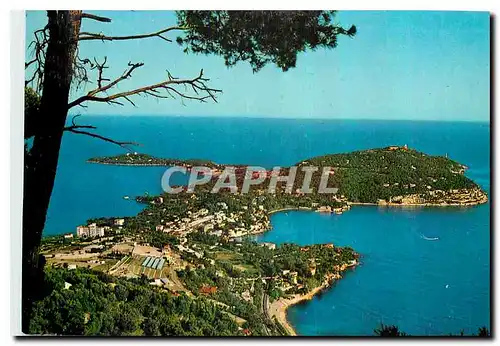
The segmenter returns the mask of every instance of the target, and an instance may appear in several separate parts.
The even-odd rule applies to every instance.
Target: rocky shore
[[[412,194],[401,196],[396,196],[392,197],[388,200],[383,199],[379,199],[377,203],[372,203],[378,205],[401,206],[470,206],[487,203],[488,197],[485,192],[478,188],[474,188],[470,189],[456,189],[447,191],[439,190],[431,190],[423,194]]]

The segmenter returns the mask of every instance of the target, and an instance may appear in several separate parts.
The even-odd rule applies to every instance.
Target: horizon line
[[[339,120],[362,121],[389,121],[428,122],[450,122],[473,123],[491,124],[491,117],[487,120],[461,119],[408,119],[400,118],[396,119],[386,118],[351,118],[347,117],[343,118],[315,117],[305,117],[283,116],[261,115],[202,115],[192,114],[188,115],[182,114],[142,114],[138,113],[134,114],[108,114],[88,113],[81,116],[93,116],[106,117],[110,116],[133,117],[164,117],[187,118],[220,118],[222,119],[227,118],[254,119],[267,119],[290,120],[333,120],[331,121]]]

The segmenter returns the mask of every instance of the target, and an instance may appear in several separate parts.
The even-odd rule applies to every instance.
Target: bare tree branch
[[[90,125],[82,125],[76,124],[75,120],[82,115],[78,114],[72,117],[72,125],[64,127],[64,131],[72,132],[73,133],[85,135],[99,139],[124,147],[128,145],[139,145],[138,143],[132,142],[125,142],[117,141],[107,137],[97,134],[91,132],[79,130],[82,129],[91,129],[95,130],[98,127]]]
[[[81,59],[79,56],[79,50],[77,47],[77,52],[75,53],[74,68],[74,79],[77,83],[77,90],[81,84],[89,82],[87,67],[85,66],[89,65],[91,70],[96,68],[94,67],[96,67],[93,62],[89,59],[87,58]]]
[[[133,71],[138,68],[143,66],[143,63],[133,63],[129,62],[128,65],[129,68],[119,77],[113,81],[108,84],[103,86],[101,83],[104,80],[109,81],[109,79],[102,79],[102,68],[108,68],[104,66],[106,59],[102,66],[98,67],[99,71],[98,88],[90,91],[86,96],[93,96],[100,92],[104,92],[118,84],[120,82],[131,77]]]
[[[78,115],[73,116],[72,121],[72,125],[75,126],[76,126],[75,120],[77,120],[75,119],[81,116],[81,114],[76,114]]]
[[[32,64],[33,63],[37,61],[37,60],[35,57],[34,59],[26,63],[25,64],[25,68],[26,68]]]
[[[66,127],[65,130],[73,133],[85,135],[95,138],[118,145],[121,147],[128,149],[126,150],[130,150],[130,149],[126,147],[129,145],[133,146],[137,146],[141,144],[134,142],[123,142],[114,140],[110,138],[106,137],[93,133],[85,131],[81,131],[76,128],[72,127]]]
[[[36,91],[40,89],[43,81],[43,75],[45,60],[45,49],[48,42],[48,24],[45,27],[34,32],[34,40],[29,43],[28,48],[32,50],[31,55],[35,57],[30,61],[25,64],[25,69],[32,65],[35,66],[34,70],[30,78],[25,80],[25,86],[36,83],[35,87]]]
[[[70,131],[74,129],[84,128],[87,129],[97,129],[97,127],[90,125],[74,125],[70,126],[64,127],[64,131]]]
[[[81,32],[79,36],[79,41],[90,40],[112,41],[125,40],[131,40],[147,38],[154,37],[158,37],[169,42],[173,42],[164,36],[162,35],[170,31],[177,30],[186,30],[186,27],[175,26],[173,27],[169,27],[152,33],[124,36],[107,36],[102,33],[97,33]]]
[[[95,20],[101,22],[111,22],[111,19],[106,17],[103,17],[87,13],[82,13],[81,16],[81,18],[85,18]]]
[[[68,109],[87,101],[102,102],[118,104],[123,105],[116,99],[124,99],[136,106],[129,97],[135,95],[147,95],[158,98],[168,98],[168,95],[161,95],[161,90],[174,99],[176,95],[180,97],[182,102],[186,99],[197,100],[205,103],[208,98],[217,103],[216,94],[223,91],[206,86],[206,82],[210,80],[203,77],[203,68],[198,76],[192,79],[177,79],[171,76],[167,70],[168,80],[155,84],[120,93],[107,96],[98,96],[99,93],[106,91],[121,81],[130,77],[133,70],[144,65],[141,63],[135,64],[129,63],[129,69],[124,72],[124,74],[112,82],[91,91],[85,95],[69,103]],[[190,86],[195,94],[188,94],[187,91],[183,92],[176,89],[175,86],[182,86],[186,87]]]
[[[135,107],[136,107],[135,103],[132,101],[126,96],[124,96],[125,99]]]
[[[103,70],[108,68],[109,67],[105,66],[107,61],[107,57],[105,56],[102,64],[99,64],[95,58],[94,57],[95,67],[98,71],[98,80],[97,78],[98,89],[101,89],[102,87],[102,82],[105,81],[109,81],[109,79],[105,78],[103,78]]]
[[[97,129],[97,127],[90,125],[80,125],[76,124],[75,120],[82,115],[80,114],[78,114],[73,116],[72,121],[71,119],[72,125],[70,126],[64,127],[64,131],[69,131],[75,129],[83,128],[90,129]]]

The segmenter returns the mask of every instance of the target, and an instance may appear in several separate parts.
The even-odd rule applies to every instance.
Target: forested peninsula
[[[304,199],[311,199],[321,204],[329,201],[350,204],[410,205],[473,205],[487,202],[488,198],[485,192],[475,183],[464,174],[468,167],[445,156],[433,156],[411,149],[404,145],[320,156],[304,160],[295,164],[299,168],[291,194]],[[90,158],[88,162],[104,164],[139,166],[180,166],[188,168],[195,166],[204,166],[212,169],[214,183],[225,167],[231,166],[236,167],[238,185],[241,190],[245,166],[239,165],[220,164],[207,160],[187,160],[159,158],[145,154],[129,153],[117,156]],[[330,167],[331,171],[328,186],[339,188],[335,196],[317,197],[323,167]],[[303,167],[318,167],[317,171],[312,174],[312,195],[304,197],[301,188],[305,173]],[[268,175],[262,183],[251,187],[254,192],[264,193],[272,176]],[[290,167],[283,167],[280,172],[281,176],[289,174]],[[279,195],[284,192],[284,186],[280,187],[275,193]]]

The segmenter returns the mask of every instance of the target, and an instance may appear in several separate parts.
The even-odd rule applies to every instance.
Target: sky
[[[256,74],[247,62],[240,62],[235,67],[227,68],[222,57],[187,54],[175,43],[176,33],[166,35],[175,41],[170,43],[158,38],[130,41],[115,41],[111,42],[89,41],[80,42],[79,57],[97,58],[100,62],[106,55],[109,67],[105,74],[112,79],[122,74],[129,62],[144,62],[144,66],[136,70],[132,78],[120,84],[116,91],[123,91],[167,80],[167,68],[173,76],[181,78],[194,78],[202,67],[211,87],[224,90],[216,103],[208,102],[155,99],[151,97],[134,96],[135,107],[127,103],[123,106],[91,103],[85,109],[78,107],[73,113],[104,115],[240,116],[247,117],[414,120],[473,121],[488,122],[490,115],[490,21],[488,12],[360,11],[339,11],[335,20],[344,26],[356,25],[358,34],[353,38],[341,37],[337,48],[329,50],[322,49],[299,53],[296,68],[283,72],[274,65],[268,65]],[[176,24],[175,12],[167,11],[92,11],[91,13],[112,18],[111,24],[84,19],[81,30],[109,35],[127,35],[153,32]],[[46,12],[28,11],[26,15],[26,53],[35,30],[46,25]],[[91,84],[85,89],[73,88],[70,99],[76,98],[95,86]]]

